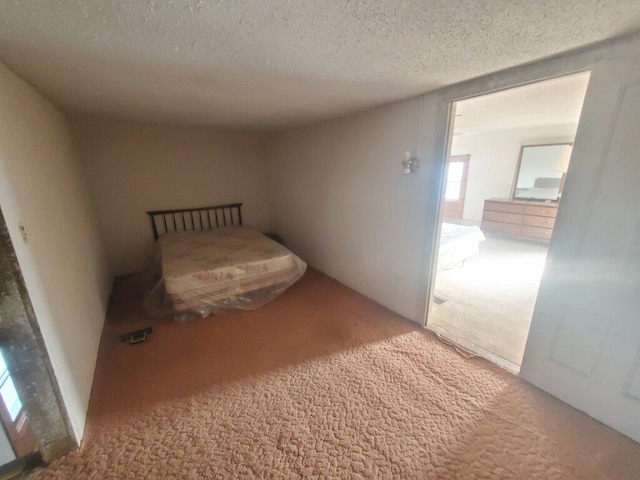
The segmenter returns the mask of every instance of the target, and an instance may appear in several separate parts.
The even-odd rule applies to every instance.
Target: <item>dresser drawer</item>
[[[482,225],[482,230],[499,232],[503,233],[512,234],[520,234],[522,226],[519,224],[502,223],[500,222],[483,220]]]
[[[492,211],[510,213],[524,213],[525,209],[525,205],[512,204],[496,202],[485,201],[484,207],[485,211],[489,210]]]
[[[555,218],[557,213],[557,207],[536,206],[529,205],[525,207],[524,213],[528,215],[540,216],[551,217]]]
[[[514,213],[506,213],[491,211],[485,211],[483,216],[483,220],[488,220],[493,221],[510,223],[515,224],[522,224],[522,214]]]
[[[530,226],[548,228],[553,228],[555,223],[555,218],[551,217],[537,216],[525,215],[523,219],[523,224]]]
[[[531,237],[549,240],[551,237],[553,229],[549,228],[545,228],[523,225],[522,228],[522,234],[526,236]]]

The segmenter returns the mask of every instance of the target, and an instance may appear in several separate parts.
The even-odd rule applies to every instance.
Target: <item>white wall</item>
[[[447,121],[439,109],[439,92],[389,105],[353,116],[275,134],[268,160],[273,226],[289,246],[314,267],[403,316],[420,323],[424,320],[427,284],[430,272],[429,261],[435,226],[430,221],[438,188],[438,175],[442,160],[436,141],[438,129],[443,131]],[[570,141],[575,133],[575,125],[491,134],[462,136],[454,154],[471,154],[467,198],[471,205],[469,218],[481,220],[484,199],[495,196],[509,196],[521,144],[529,142]],[[416,174],[404,176],[400,162],[406,149],[417,153],[422,165]]]
[[[577,128],[577,124],[527,128],[454,136],[451,149],[452,155],[470,155],[466,194],[463,215],[463,219],[478,222],[482,219],[484,200],[490,198],[510,198],[516,168],[522,145],[557,143],[573,142]]]
[[[111,270],[117,275],[139,272],[148,267],[153,249],[153,239],[149,220],[145,212],[151,210],[195,207],[243,201],[243,223],[265,231],[269,229],[270,223],[265,164],[266,135],[139,123],[122,120],[82,117],[72,119],[80,154],[95,201],[108,251]]]
[[[66,119],[57,109],[17,76],[0,64],[0,203],[56,376],[77,438],[82,439],[98,348],[111,282],[105,252],[91,199],[73,151],[73,142]],[[24,227],[28,242],[24,243],[18,230],[21,223]]]
[[[424,189],[429,169],[424,163],[415,175],[404,175],[401,163],[405,151],[416,152],[421,104],[421,99],[416,98],[343,119],[289,131],[275,136],[270,154],[269,168],[272,214],[275,229],[290,247],[312,266],[391,309],[411,319],[419,319],[424,308],[424,298],[420,299],[420,289],[428,275],[424,270],[425,222],[427,193]],[[433,142],[433,120],[428,116],[423,119],[423,140]],[[425,108],[433,112],[434,106],[428,99]]]

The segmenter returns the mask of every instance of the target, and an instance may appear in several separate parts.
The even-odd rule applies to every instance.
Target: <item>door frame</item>
[[[640,38],[640,34],[634,33],[592,46],[579,49],[525,65],[511,68],[448,87],[422,97],[435,96],[436,108],[433,131],[434,145],[430,148],[424,146],[423,155],[430,160],[423,190],[428,193],[424,226],[425,238],[422,255],[423,261],[423,275],[420,289],[422,293],[420,303],[422,314],[416,321],[425,328],[433,295],[437,270],[437,255],[441,230],[443,190],[446,184],[445,169],[447,156],[450,152],[453,135],[452,125],[455,118],[455,102],[478,96],[497,92],[542,81],[592,70],[596,64],[607,61],[616,56],[632,55],[635,51],[635,42]]]
[[[2,298],[0,305],[0,343],[5,361],[37,441],[40,447],[39,451],[45,462],[49,462],[78,447],[71,424],[39,326],[22,275],[2,212],[0,207],[0,294]]]
[[[424,326],[436,334],[446,336],[449,340],[453,341],[463,348],[489,361],[514,374],[519,375],[521,365],[501,357],[492,351],[461,336],[448,331],[440,326],[429,322],[430,307],[432,302],[438,274],[443,272],[437,272],[437,265],[431,281],[432,286]],[[441,180],[442,187],[441,191],[439,215],[437,219],[438,223],[438,229],[441,230],[441,226],[449,217],[444,214],[447,206],[446,193],[450,165],[452,161],[465,162],[464,184],[466,188],[466,180],[470,154],[460,155],[452,155],[453,141],[453,135],[449,134],[445,158],[446,159]],[[511,87],[506,87],[496,92],[482,93],[459,100],[451,100],[449,123],[449,133],[453,132],[455,128],[455,123],[457,116],[455,112],[458,103],[472,98],[476,98],[539,83],[590,72],[590,70],[584,70],[577,72],[573,72],[539,80]],[[524,147],[529,145],[525,143],[518,150],[513,180],[510,189],[510,198],[514,196]],[[560,142],[558,143],[550,143],[534,144],[538,146],[561,145],[573,145],[573,142]],[[436,252],[439,247],[440,234],[436,240]],[[464,195],[461,193],[461,201],[464,202]],[[562,182],[567,175],[563,174]],[[536,296],[539,291],[536,287]]]

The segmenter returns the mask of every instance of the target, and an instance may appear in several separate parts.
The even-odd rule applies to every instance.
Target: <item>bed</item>
[[[441,232],[437,271],[440,271],[462,265],[465,260],[479,251],[479,243],[486,239],[482,231],[476,226],[471,226],[454,224],[443,222]]]
[[[514,197],[518,199],[541,200],[547,200],[554,201],[558,200],[559,195],[562,184],[562,178],[556,178],[540,177],[535,179],[533,187],[529,188],[516,188]]]
[[[242,225],[241,203],[181,210],[171,210],[147,212],[150,217],[155,240],[154,269],[157,279],[156,285],[144,298],[145,309],[149,315],[157,317],[171,316],[180,321],[217,314],[232,310],[252,310],[261,307],[281,294],[301,277],[307,268],[305,262],[279,243],[257,231]]]

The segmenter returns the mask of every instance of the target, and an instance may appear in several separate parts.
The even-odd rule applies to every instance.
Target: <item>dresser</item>
[[[551,237],[557,213],[558,204],[541,202],[493,198],[485,200],[482,221],[482,231],[487,232],[496,232],[548,243]]]

